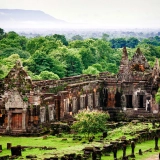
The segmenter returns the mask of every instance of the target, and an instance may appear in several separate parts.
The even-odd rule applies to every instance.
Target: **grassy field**
[[[83,152],[83,148],[87,147],[91,147],[93,146],[103,148],[104,144],[109,144],[111,140],[112,141],[116,141],[114,140],[119,139],[123,136],[127,137],[126,138],[126,139],[130,139],[136,136],[136,131],[148,128],[150,131],[152,128],[152,126],[149,122],[148,124],[144,123],[130,123],[121,127],[117,127],[114,129],[108,129],[108,134],[107,138],[102,141],[104,142],[98,142],[99,139],[100,141],[100,136],[102,136],[102,133],[95,135],[95,140],[92,142],[88,142],[88,139],[87,139],[81,135],[82,139],[83,140],[73,140],[73,135],[71,134],[62,134],[62,137],[59,137],[48,135],[46,139],[45,140],[43,136],[41,137],[16,137],[4,136],[0,136],[0,145],[2,145],[2,152],[0,152],[0,156],[7,155],[11,155],[11,151],[7,149],[7,143],[11,143],[13,147],[14,146],[20,145],[23,146],[29,146],[23,151],[22,152],[22,157],[19,157],[19,159],[25,158],[27,154],[28,155],[32,154],[37,156],[37,159],[42,159],[52,157],[56,155],[59,157],[63,156],[65,154],[74,153],[79,154],[77,153],[82,154]],[[150,140],[142,143],[137,143],[135,148],[135,152],[136,160],[144,160],[148,157],[150,157],[153,155],[158,155],[159,151],[154,151],[155,144],[154,140]],[[113,153],[110,153],[110,156],[107,156],[103,155],[101,159],[102,160],[113,160]],[[38,148],[39,147],[46,147],[44,146],[49,147],[55,148],[57,149],[46,150]],[[128,146],[126,152],[127,156],[131,154],[131,148],[132,147]],[[122,157],[123,153],[122,149],[117,152],[118,158]],[[143,153],[143,155],[138,155],[139,149],[141,149]],[[151,151],[145,151],[148,150],[151,149]]]
[[[64,154],[73,153],[83,153],[82,150],[85,147],[93,146],[97,146],[102,147],[103,145],[103,143],[94,142],[88,143],[89,142],[85,139],[82,139],[82,141],[77,141],[79,140],[73,141],[72,138],[67,137],[67,140],[61,140],[64,138],[58,138],[54,136],[48,136],[48,138],[47,139],[43,139],[43,137],[13,137],[1,136],[0,139],[0,143],[2,146],[3,150],[0,154],[0,156],[5,155],[11,155],[11,151],[9,150],[7,150],[7,143],[12,143],[12,146],[22,145],[23,146],[27,146],[34,147],[32,148],[26,148],[26,150],[24,151],[22,151],[22,156],[24,159],[26,156],[27,155],[32,154],[36,155],[39,159],[41,159],[49,157],[53,157],[54,155],[63,156]],[[136,144],[135,150],[136,160],[143,160],[152,155],[160,153],[158,151],[154,151],[154,142],[153,140],[151,141],[147,141],[143,143],[139,144]],[[42,146],[50,147],[54,147],[58,149],[50,150],[43,150],[38,148],[33,148],[35,147],[44,147]],[[104,156],[103,155],[102,160],[113,160],[113,153],[110,153],[110,156]],[[122,157],[123,153],[122,150],[119,150],[118,153],[118,157]],[[131,154],[131,148],[129,147],[127,147],[127,155]],[[140,149],[141,149],[143,153],[143,155],[142,156],[138,155],[139,148]],[[152,148],[152,152],[145,152],[144,154],[144,151],[150,149],[148,148]],[[104,142],[104,144],[106,143],[108,142]],[[85,141],[86,143],[83,142]]]

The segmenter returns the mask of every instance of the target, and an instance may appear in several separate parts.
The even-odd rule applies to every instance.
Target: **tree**
[[[64,35],[54,34],[53,36],[56,40],[60,40],[63,44],[63,45],[68,46],[68,41],[67,41],[65,36]]]
[[[55,58],[53,59],[50,55],[46,55],[45,53],[40,51],[36,51],[30,58],[31,59],[29,59],[23,63],[25,65],[23,66],[28,66],[28,69],[34,73],[35,75],[39,75],[42,71],[47,71],[52,72],[56,74],[61,78],[64,77],[65,73],[65,69],[63,64],[56,59]]]
[[[91,74],[98,75],[99,73],[99,72],[96,67],[95,69],[93,66],[89,66],[88,68],[82,71],[84,75],[85,74]]]
[[[102,66],[101,64],[97,63],[93,64],[92,66],[98,70],[100,72],[102,72],[103,71]]]
[[[6,34],[2,28],[0,28],[0,40],[4,38],[6,35]]]
[[[83,74],[82,73],[83,66],[80,55],[79,54],[75,54],[77,53],[73,51],[75,50],[70,50],[70,52],[69,52],[64,55],[64,59],[66,64],[66,75],[67,77],[72,76]]]
[[[11,31],[7,33],[7,38],[10,39],[15,39],[19,36],[16,32],[12,31]]]
[[[30,38],[32,39],[28,40],[26,48],[29,53],[30,51],[30,54],[33,54],[37,51],[35,50],[40,50],[43,46],[43,45],[46,41],[46,39],[45,38],[40,36],[41,37]]]
[[[70,77],[68,76],[73,76],[82,74],[83,66],[80,54],[78,53],[77,49],[71,48],[73,49],[68,49],[68,48],[64,46],[65,47],[61,47],[56,50],[52,51],[49,55],[53,58],[55,59],[56,58],[59,62],[60,60],[60,63],[65,65],[65,76]]]
[[[26,51],[21,50],[18,48],[13,48],[9,47],[4,49],[3,50],[1,54],[1,57],[6,58],[12,55],[13,54],[17,54],[21,57],[19,58],[23,58],[26,59],[30,57],[30,53]]]
[[[126,42],[126,47],[132,48],[136,48],[134,47],[137,46],[139,42],[139,40],[137,38],[133,37],[129,38]]]
[[[122,48],[126,46],[126,40],[123,38],[114,38],[116,39],[111,39],[110,41],[112,44],[112,48]]]
[[[79,53],[81,56],[82,62],[84,66],[85,69],[89,67],[87,66],[90,66],[95,63],[96,59],[95,55],[94,52],[95,54],[95,49],[93,48],[84,48],[84,47],[80,49]]]
[[[111,73],[117,73],[118,71],[118,69],[115,63],[108,63],[106,69],[107,67],[107,71]]]
[[[18,60],[20,60],[21,62],[19,55],[17,54],[12,54],[12,55],[6,58],[0,59],[0,79],[4,78],[9,72],[13,67],[17,61]]]
[[[113,52],[113,48],[112,50],[110,42],[105,41],[101,40],[96,40],[94,44],[93,44],[96,49],[96,55],[93,56],[96,56],[98,62],[100,62],[104,60],[107,61],[110,56],[111,56]]]
[[[91,111],[87,110],[82,110],[80,111],[79,112],[79,113],[75,115],[76,120],[77,120],[72,126],[73,129],[79,133],[85,134],[85,135],[87,134],[89,140],[89,136],[92,134],[97,134],[95,133],[106,131],[106,123],[109,117],[109,114],[106,112],[104,112],[96,110]]]
[[[41,76],[39,77],[43,80],[56,80],[60,79],[58,75],[53,73],[53,72],[46,71],[42,71],[39,76]]]

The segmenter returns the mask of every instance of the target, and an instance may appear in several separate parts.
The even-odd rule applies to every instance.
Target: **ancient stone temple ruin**
[[[155,101],[155,95],[159,87],[160,82],[159,73],[159,63],[157,59],[153,68],[150,67],[145,57],[138,48],[131,60],[129,60],[126,48],[124,47],[118,75],[113,75],[108,72],[103,72],[98,75],[82,75],[71,77],[63,78],[59,80],[54,80],[32,81],[19,61],[18,61],[5,78],[0,83],[0,133],[7,134],[25,134],[40,133],[46,126],[55,121],[66,120],[70,118],[80,110],[84,109],[88,109],[90,110],[95,109],[108,110],[110,113],[112,118],[116,120],[118,114],[122,114],[126,117],[135,118],[135,119],[141,116],[147,117],[156,115],[159,111],[158,105]]]

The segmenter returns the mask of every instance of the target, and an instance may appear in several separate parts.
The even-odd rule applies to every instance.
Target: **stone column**
[[[10,109],[7,109],[8,121],[6,129],[6,130],[8,133],[11,129],[11,115],[12,115],[10,111],[8,110]]]
[[[22,111],[22,130],[25,131],[26,131],[26,111],[27,111],[25,107]]]
[[[95,108],[96,104],[95,100],[96,98],[96,89],[94,89],[93,92],[93,108]]]

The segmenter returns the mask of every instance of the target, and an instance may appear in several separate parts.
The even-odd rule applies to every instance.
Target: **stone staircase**
[[[141,120],[146,119],[146,120],[151,119],[156,119],[154,118],[159,119],[159,114],[158,113],[156,114],[152,114],[154,113],[145,110],[145,108],[137,108],[137,110],[136,110],[132,108],[131,109],[127,108],[125,112],[124,110],[124,112],[126,115],[128,119],[132,120],[133,119],[137,119]]]
[[[124,118],[125,114],[123,112],[121,107],[113,107],[115,108],[110,107],[109,109],[109,107],[104,109],[104,110],[108,112],[110,116],[110,120],[113,121],[119,121],[124,120]]]
[[[145,108],[137,108],[137,110],[135,110],[132,108],[127,108],[126,110],[122,110],[122,108],[118,107],[114,107],[116,108],[106,108],[105,111],[109,111],[108,112],[110,115],[110,120],[113,121],[130,121],[134,119],[143,120],[156,119],[160,121],[160,118],[159,113],[154,114],[151,112],[145,110]]]

